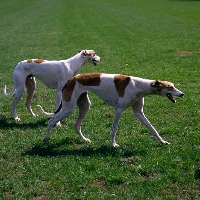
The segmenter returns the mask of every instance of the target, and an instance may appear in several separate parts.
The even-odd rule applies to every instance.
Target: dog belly
[[[42,74],[38,74],[34,73],[33,76],[40,80],[42,83],[43,81],[43,84],[49,88],[53,89],[57,89],[58,85],[57,83],[58,81],[55,77],[51,76],[50,77],[47,73],[46,75]]]
[[[103,99],[101,97],[102,100],[110,106],[115,107],[118,105],[118,98],[116,99],[105,99],[107,98]]]
[[[116,91],[117,90],[111,90],[108,88],[105,90],[92,91],[99,97],[99,98],[109,105],[113,107],[116,107],[118,103],[119,97]]]
[[[40,79],[39,77],[38,79],[44,83],[44,86],[45,84],[48,88],[53,89],[57,89],[58,85],[57,82],[56,82],[52,80],[47,80],[49,81],[45,80],[45,81],[41,79],[41,80]]]

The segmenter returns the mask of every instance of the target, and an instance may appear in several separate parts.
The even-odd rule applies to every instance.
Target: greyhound
[[[36,116],[33,112],[31,108],[31,102],[34,92],[36,88],[36,84],[35,77],[41,81],[48,87],[52,89],[56,89],[56,110],[59,106],[62,98],[62,89],[66,82],[68,80],[77,73],[77,72],[85,63],[90,62],[96,67],[96,62],[100,62],[100,57],[96,55],[93,50],[83,50],[74,56],[66,60],[54,61],[50,61],[39,59],[30,59],[19,62],[15,68],[13,74],[14,84],[12,92],[8,94],[6,92],[6,84],[4,90],[4,96],[8,97],[12,96],[16,91],[16,96],[12,104],[12,112],[13,116],[16,121],[21,121],[17,114],[16,109],[17,104],[24,92],[25,87],[26,85],[28,95],[25,104],[30,113],[35,117]]]
[[[77,102],[79,109],[79,115],[75,123],[74,127],[82,139],[90,142],[90,140],[83,135],[81,131],[81,124],[86,114],[90,108],[90,102],[87,95],[87,91],[92,92],[109,105],[115,108],[114,120],[112,125],[112,129],[110,134],[112,141],[113,148],[119,146],[116,142],[115,138],[118,125],[120,119],[123,112],[126,108],[131,106],[133,113],[152,133],[162,144],[170,144],[170,143],[162,139],[160,135],[150,123],[143,113],[144,97],[148,95],[160,95],[166,97],[174,103],[176,102],[172,95],[179,97],[181,97],[185,94],[173,86],[175,85],[167,81],[160,81],[145,79],[129,76],[117,74],[89,73],[73,76],[64,86],[62,92],[62,101],[58,110],[54,113],[48,113],[43,110],[44,114],[51,116],[55,116],[49,122],[46,134],[43,141],[47,142],[50,136],[50,132],[53,126],[59,121],[70,116],[74,111]]]

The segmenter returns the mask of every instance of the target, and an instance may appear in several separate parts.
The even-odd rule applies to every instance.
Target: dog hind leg
[[[62,100],[62,91],[63,85],[62,87],[60,86],[59,85],[56,91],[56,111],[58,109]]]
[[[75,129],[81,138],[86,141],[91,142],[89,138],[86,138],[82,133],[81,128],[81,124],[86,115],[90,108],[91,103],[88,97],[87,92],[84,92],[86,93],[81,94],[77,101],[77,105],[79,109],[79,114],[74,126]]]
[[[57,123],[63,119],[66,118],[70,117],[74,111],[76,104],[77,103],[63,103],[62,109],[59,113],[55,115],[55,117],[50,120],[49,121],[46,134],[43,140],[43,142],[47,142],[50,136],[50,132],[51,130],[56,124]]]
[[[24,87],[19,87],[21,88],[17,88],[16,91],[16,95],[14,100],[12,104],[12,111],[13,117],[16,121],[20,121],[20,119],[17,114],[16,109],[17,104],[19,101],[24,92]]]
[[[63,86],[62,88],[59,84],[58,87],[56,91],[56,111],[58,109],[62,100],[62,90]],[[56,126],[61,126],[62,125],[60,121],[59,120],[56,124]]]
[[[117,144],[115,139],[117,130],[118,128],[118,124],[122,114],[123,113],[125,109],[121,107],[117,107],[119,108],[116,108],[114,116],[114,119],[111,132],[110,134],[112,142],[113,147],[118,147],[119,145]]]
[[[27,89],[27,94],[28,94],[25,105],[26,105],[27,108],[34,118],[35,117],[37,116],[33,113],[31,106],[31,101],[33,97],[35,89],[36,89],[36,84],[35,77],[31,76],[32,77],[27,77],[26,80],[25,84]]]

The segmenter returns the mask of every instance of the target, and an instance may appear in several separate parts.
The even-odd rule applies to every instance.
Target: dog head
[[[179,90],[176,88],[175,88],[173,83],[166,81],[154,81],[152,82],[151,83],[151,87],[157,88],[156,89],[156,94],[158,94],[164,96],[165,96],[174,103],[176,103],[176,100],[172,97],[174,96],[181,97],[185,94]]]
[[[97,64],[97,62],[100,62],[100,57],[96,55],[95,51],[93,50],[83,50],[79,52],[83,53],[82,54],[84,58],[88,58],[89,63],[90,61],[95,67]]]

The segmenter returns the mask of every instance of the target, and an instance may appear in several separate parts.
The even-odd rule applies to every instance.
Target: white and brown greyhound
[[[4,91],[5,96],[8,97],[12,96],[16,91],[16,96],[12,104],[12,112],[13,116],[16,121],[21,121],[17,114],[16,109],[17,104],[24,92],[26,86],[28,95],[25,104],[27,108],[32,115],[33,116],[37,116],[33,112],[31,108],[31,102],[34,92],[36,88],[36,84],[35,77],[44,83],[47,87],[52,89],[56,89],[56,108],[57,110],[61,102],[62,96],[62,89],[66,82],[73,76],[77,73],[77,72],[85,63],[90,62],[96,67],[96,62],[100,62],[100,57],[96,55],[94,50],[83,50],[74,56],[66,60],[52,61],[37,59],[30,59],[22,61],[18,63],[14,70],[13,75],[14,84],[12,92],[8,94],[6,92],[6,85]]]
[[[87,95],[87,91],[92,92],[109,105],[115,108],[114,119],[111,132],[112,146],[117,147],[118,145],[115,139],[116,133],[118,126],[119,121],[123,112],[127,107],[131,106],[134,114],[152,133],[162,144],[170,144],[161,138],[161,137],[145,116],[143,112],[144,101],[144,97],[148,95],[160,95],[168,98],[174,103],[176,102],[172,95],[180,97],[184,95],[181,91],[174,87],[174,84],[167,81],[160,81],[145,79],[129,76],[117,74],[89,73],[85,73],[71,78],[65,85],[62,91],[62,102],[58,110],[54,113],[47,113],[43,111],[45,115],[51,116],[55,115],[49,122],[46,135],[45,134],[44,141],[48,141],[52,127],[59,121],[70,116],[74,111],[76,104],[78,105],[79,109],[79,115],[77,119],[74,127],[80,136],[84,140],[91,141],[83,135],[81,131],[81,124],[84,118],[90,107],[90,102]]]

